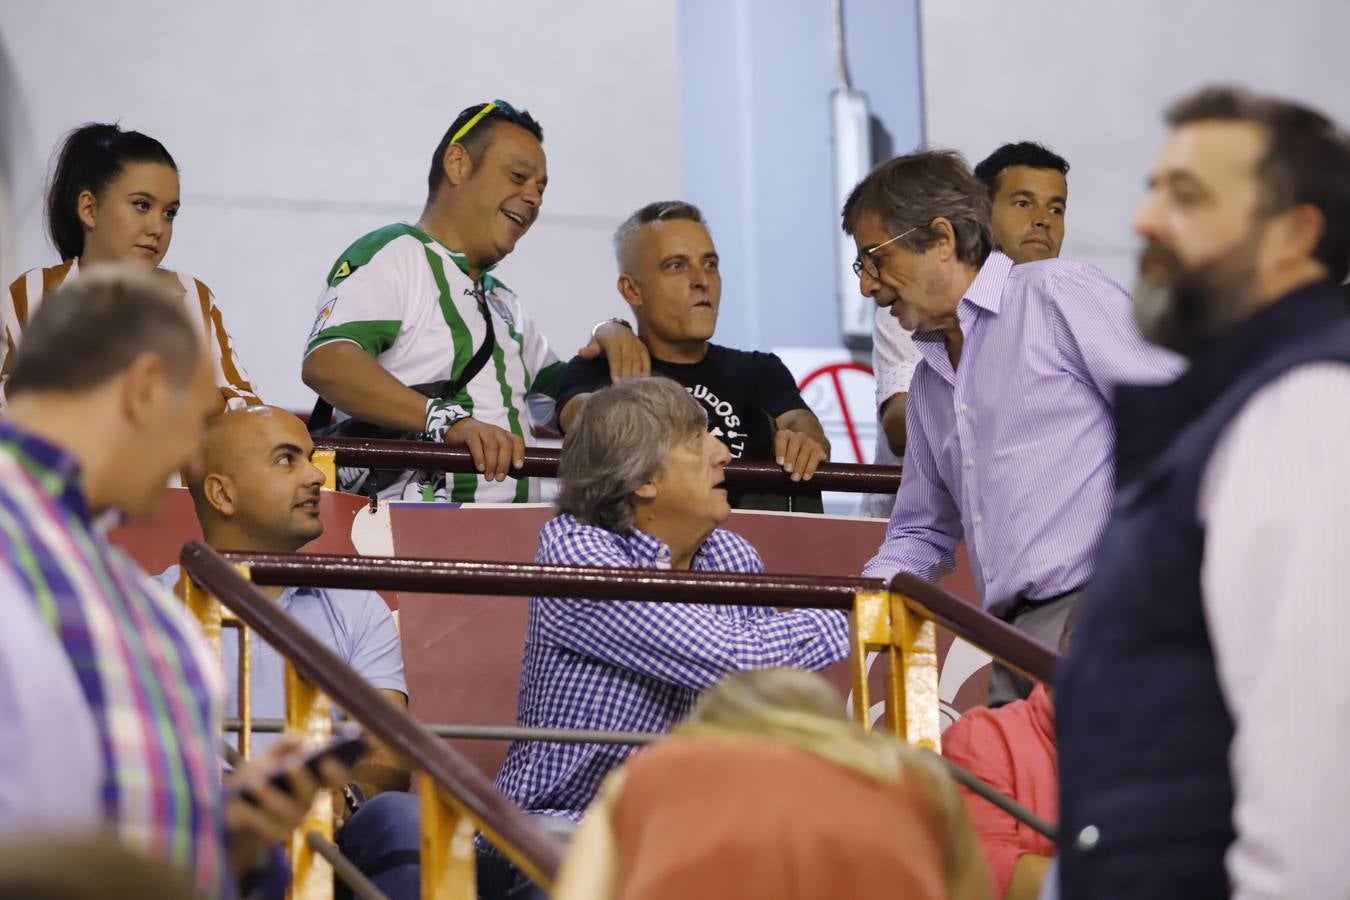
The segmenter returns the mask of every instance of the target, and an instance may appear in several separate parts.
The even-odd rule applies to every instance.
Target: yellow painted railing
[[[557,843],[500,793],[474,766],[391,703],[246,581],[248,566],[232,567],[206,546],[195,542],[183,549],[183,597],[219,653],[223,628],[238,628],[242,662],[253,630],[286,657],[286,731],[308,742],[319,743],[332,734],[332,697],[372,735],[405,760],[422,778],[422,897],[472,900],[477,896],[474,839],[479,831],[537,884],[549,889],[562,855]],[[303,826],[293,835],[290,846],[293,876],[288,896],[297,900],[329,900],[333,895],[333,871],[330,863],[313,850],[307,837],[312,830],[331,840],[333,819],[332,794],[321,790]],[[249,723],[251,687],[241,664],[239,689],[241,719]],[[241,727],[241,754],[251,749]]]
[[[558,596],[648,602],[702,603],[833,609],[850,612],[856,714],[865,727],[872,727],[866,659],[874,651],[889,657],[886,703],[890,727],[903,740],[938,751],[940,735],[936,625],[941,624],[1042,681],[1052,677],[1056,654],[967,603],[910,576],[900,575],[890,585],[873,579],[712,573],[318,555],[226,554],[242,564],[234,568],[204,545],[192,544],[184,549],[185,598],[218,648],[222,629],[235,617],[241,630],[241,661],[248,642],[244,628],[260,600],[274,616],[290,620],[238,576],[251,577],[256,584],[379,589],[433,593]],[[549,889],[558,854],[541,833],[521,832],[521,820],[485,814],[484,805],[466,801],[463,785],[441,783],[422,785],[422,857],[423,897],[468,899],[476,896],[474,837],[480,831],[540,886]],[[270,640],[287,658],[287,729],[317,740],[331,732],[331,708],[312,680],[323,671],[301,665],[286,648]],[[293,845],[296,876],[292,897],[331,897],[332,869],[300,840]],[[233,618],[201,585],[203,574],[220,579],[222,571],[233,577]],[[326,793],[310,817],[321,834],[332,822]],[[250,692],[241,670],[241,719]],[[486,789],[518,816],[523,816],[489,785]],[[381,699],[382,718],[397,712]],[[327,649],[318,647],[336,666],[346,669]],[[369,725],[345,702],[352,717]],[[311,657],[317,643],[307,635]],[[343,676],[360,681],[348,668]]]

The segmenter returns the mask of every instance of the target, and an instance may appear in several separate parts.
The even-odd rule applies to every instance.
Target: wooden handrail
[[[394,706],[327,647],[245,580],[222,556],[200,541],[184,545],[180,559],[185,570],[265,641],[287,658],[304,678],[308,679],[415,770],[425,773],[443,792],[465,808],[492,842],[530,876],[545,884],[553,881],[561,861],[561,846],[500,792],[472,763]]]
[[[851,610],[858,593],[890,591],[903,597],[909,607],[985,651],[1038,680],[1053,681],[1058,654],[970,603],[909,574],[898,574],[888,586],[884,580],[858,577],[769,574],[746,574],[358,556],[347,555],[226,553],[223,558],[248,565],[256,584],[483,595],[552,596],[629,601],[726,604],[781,608],[817,608]]]
[[[731,461],[726,467],[727,486],[739,489],[781,493],[801,493],[815,491],[833,491],[863,493],[895,493],[900,483],[901,467],[823,463],[809,482],[796,481],[770,460],[742,460]],[[337,465],[347,467],[397,469],[424,469],[473,474],[476,470],[469,452],[465,449],[432,442],[315,437],[315,449],[335,451]],[[526,450],[523,467],[519,471],[523,476],[557,478],[559,451],[548,448],[531,447]]]

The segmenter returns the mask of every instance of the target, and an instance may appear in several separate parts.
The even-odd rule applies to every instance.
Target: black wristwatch
[[[342,792],[349,816],[356,813],[362,805],[366,802],[366,798],[361,788],[354,783],[348,782],[342,787]]]

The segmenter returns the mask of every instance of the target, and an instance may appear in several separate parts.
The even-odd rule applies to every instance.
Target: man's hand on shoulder
[[[577,353],[583,359],[594,359],[604,355],[609,364],[611,381],[615,383],[625,379],[645,376],[651,374],[651,358],[646,347],[630,327],[612,319],[597,326],[592,333],[592,340]]]
[[[444,432],[443,441],[449,446],[462,446],[468,449],[479,472],[487,481],[504,481],[512,468],[519,469],[523,466],[525,446],[522,437],[490,424],[470,418],[459,419]]]

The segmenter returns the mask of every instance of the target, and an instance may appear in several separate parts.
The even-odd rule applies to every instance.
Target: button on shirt
[[[818,670],[847,656],[849,649],[847,615],[834,610],[800,610],[783,613],[757,607],[531,598],[518,707],[520,726],[664,732],[686,716],[699,694],[732,672],[780,666]],[[496,781],[499,788],[528,811],[580,819],[606,775],[633,751],[632,747],[612,745],[513,742]],[[542,529],[539,563],[670,569],[672,552],[662,541],[636,529],[620,535],[561,514]],[[764,571],[758,552],[741,536],[720,529],[713,531],[693,558],[692,570],[749,573]]]
[[[373,687],[407,693],[399,634],[392,614],[379,594],[370,591],[304,588],[287,588],[278,598],[277,605],[297,620],[307,631],[347,663]],[[256,718],[285,718],[285,658],[252,632],[251,687],[252,716]],[[227,629],[222,636],[222,662],[228,688],[227,715],[238,716],[238,633]],[[181,568],[175,564],[156,579],[169,590],[177,586]],[[260,752],[280,738],[278,734],[253,734],[253,752]]]
[[[934,581],[953,568],[955,548],[965,538],[985,609],[999,615],[1020,596],[1040,600],[1075,589],[1090,578],[1094,548],[1110,513],[1114,485],[1112,399],[1116,383],[1161,383],[1175,378],[1183,366],[1177,357],[1146,343],[1137,330],[1129,294],[1093,266],[1060,258],[1015,266],[1007,256],[995,251],[983,265],[957,308],[964,343],[957,370],[952,369],[942,332],[917,332],[914,340],[924,358],[913,376],[907,407],[908,438],[903,479],[884,545],[864,569],[864,575],[888,578],[903,570]]]

